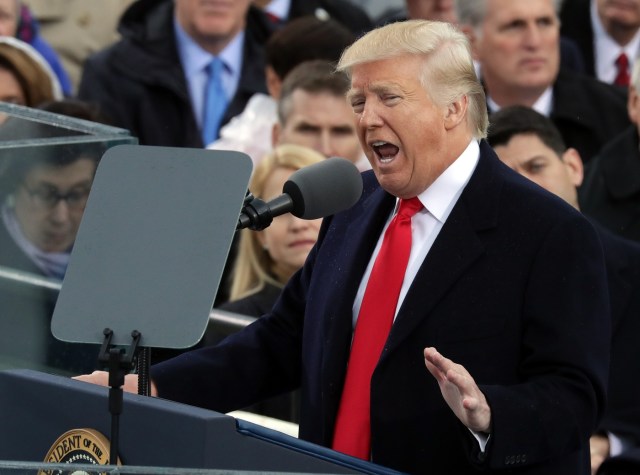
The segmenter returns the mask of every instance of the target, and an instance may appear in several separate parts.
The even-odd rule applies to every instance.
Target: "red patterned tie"
[[[411,249],[411,218],[423,207],[417,197],[407,200],[401,200],[399,210],[388,227],[368,281],[356,325],[346,377],[335,426],[333,448],[338,451],[367,460],[370,458],[370,385],[372,374],[379,359],[394,319],[395,312]]]
[[[627,87],[630,82],[629,65],[629,61],[627,56],[625,53],[621,53],[618,57],[615,62],[618,70],[617,75],[614,81],[615,85]]]

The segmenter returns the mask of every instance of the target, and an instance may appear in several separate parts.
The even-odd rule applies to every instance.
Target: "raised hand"
[[[484,395],[478,387],[473,378],[463,366],[455,363],[441,355],[435,348],[424,348],[425,363],[428,370],[436,379],[445,400],[454,413],[462,423],[472,431],[483,433],[490,433],[491,425],[491,411]]]

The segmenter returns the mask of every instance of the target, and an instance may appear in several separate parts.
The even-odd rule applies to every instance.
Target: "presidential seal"
[[[48,463],[66,464],[105,465],[109,463],[110,447],[109,440],[102,434],[96,430],[83,428],[81,429],[74,429],[64,433],[53,444],[47,454],[44,461]],[[37,475],[61,475],[62,471],[57,470],[41,471]]]

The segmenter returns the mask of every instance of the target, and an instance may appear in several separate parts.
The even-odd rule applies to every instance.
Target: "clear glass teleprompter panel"
[[[75,237],[91,187],[96,166],[105,151],[116,145],[138,143],[127,130],[41,110],[0,102],[0,368],[28,368],[63,374],[75,374],[91,370],[96,364],[97,349],[92,345],[73,345],[56,340],[51,334],[50,321]]]

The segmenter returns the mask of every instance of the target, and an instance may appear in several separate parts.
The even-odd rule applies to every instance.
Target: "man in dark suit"
[[[457,13],[454,0],[406,0],[404,8],[393,8],[384,12],[381,16],[376,19],[374,23],[378,26],[397,21],[404,21],[408,19],[420,19],[436,21],[446,21],[454,24],[458,23]],[[581,53],[578,47],[572,40],[562,37],[560,43],[561,68],[579,72],[584,72],[584,66]]]
[[[584,75],[560,69],[560,26],[557,0],[488,0],[480,2],[475,0],[458,0],[456,4],[460,24],[470,38],[475,58],[479,66],[481,78],[485,87],[490,113],[511,105],[522,105],[531,107],[553,120],[568,146],[577,149],[586,164],[609,139],[629,124],[626,112],[626,97],[624,89],[606,84]]]
[[[218,6],[191,0],[137,0],[124,14],[119,26],[122,39],[110,47],[92,56],[86,61],[78,93],[79,98],[99,104],[115,125],[128,129],[144,145],[200,147],[207,144],[203,138],[205,91],[207,77],[206,66],[215,56],[223,61],[222,81],[227,102],[221,124],[225,123],[243,110],[250,97],[259,92],[266,93],[263,46],[274,28],[260,10],[251,6],[249,0],[239,0]]]
[[[640,242],[640,135],[638,131],[640,127],[640,61],[634,65],[629,91],[628,112],[632,124],[610,140],[596,157],[585,167],[585,179],[579,190],[579,200],[583,210],[606,228],[623,237]]]
[[[448,23],[415,21],[392,24],[368,33],[344,52],[339,67],[352,77],[348,100],[354,112],[360,141],[374,170],[363,173],[364,187],[360,201],[349,210],[324,219],[318,241],[302,269],[291,278],[270,314],[218,345],[152,367],[153,391],[160,396],[225,412],[295,387],[301,387],[300,438],[409,473],[472,474],[484,469],[523,474],[584,474],[589,468],[588,439],[604,409],[609,345],[609,310],[602,252],[594,229],[579,213],[503,165],[484,141],[487,121],[484,93],[476,78],[466,38]],[[402,230],[410,230],[410,246],[403,237],[397,247],[405,252],[406,269],[388,270],[386,256],[397,249],[387,241]],[[385,318],[390,332],[369,347],[358,344],[386,325],[376,319]],[[106,384],[105,372],[82,376],[83,380]],[[128,375],[124,389],[135,391],[136,376]],[[360,370],[361,358],[374,365]],[[375,284],[383,289],[372,295],[369,291]],[[348,407],[353,393],[361,397]],[[358,412],[357,426],[348,422]],[[404,211],[414,205],[412,218]]]
[[[591,456],[592,472],[595,473],[604,459],[626,453],[632,448],[640,446],[640,382],[635,378],[629,378],[629,374],[640,374],[640,358],[637,354],[637,346],[640,339],[640,244],[618,237],[599,226],[595,226],[603,245],[610,293],[612,324],[612,343],[608,400],[604,418],[598,428],[598,432],[591,437]],[[579,210],[577,190],[583,179],[582,162],[576,150],[566,147],[559,133],[551,121],[533,110],[522,106],[513,106],[501,110],[491,116],[491,125],[488,141],[502,161],[513,169],[549,191],[557,195]]]
[[[309,16],[313,16],[321,20],[325,20],[330,18],[340,23],[351,31],[355,36],[360,36],[370,30],[373,26],[372,22],[367,13],[356,4],[348,0],[287,0],[275,2],[268,0],[253,0],[253,4],[262,8],[267,12],[270,19],[277,24],[283,25],[294,19]]]
[[[613,0],[564,0],[560,14],[562,35],[573,40],[579,46],[585,66],[585,72],[591,76],[607,83],[614,84],[620,72],[625,71],[628,78],[636,58],[640,44],[640,0],[629,0],[625,2],[620,2]],[[623,52],[626,58],[625,63],[619,63],[619,57]]]

